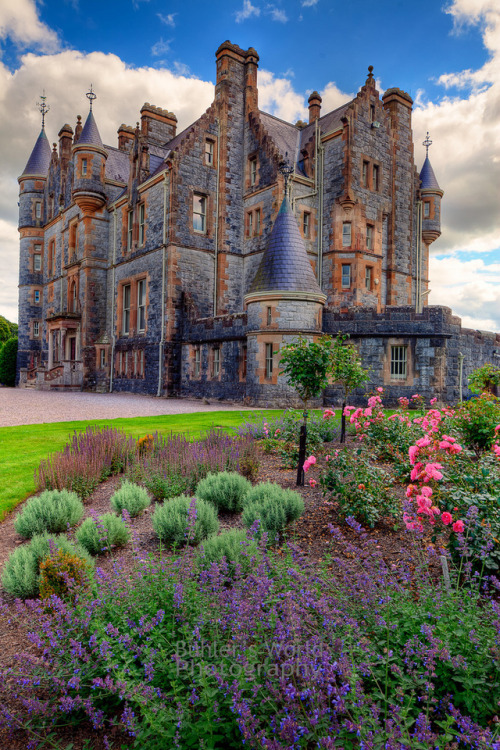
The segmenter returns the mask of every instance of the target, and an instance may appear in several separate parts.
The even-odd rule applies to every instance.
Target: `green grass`
[[[27,497],[35,492],[34,475],[41,461],[51,453],[62,449],[74,431],[85,430],[89,425],[108,426],[116,427],[136,437],[157,431],[164,434],[186,432],[193,438],[197,438],[211,426],[219,426],[229,431],[236,430],[241,423],[258,414],[268,419],[278,416],[282,410],[261,410],[257,412],[225,411],[163,416],[51,423],[0,428],[0,520]]]

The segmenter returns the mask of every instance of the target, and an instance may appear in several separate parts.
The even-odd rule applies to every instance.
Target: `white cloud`
[[[302,0],[302,4],[301,2],[302,7],[313,7],[318,4],[318,0]]]
[[[19,47],[34,46],[42,52],[53,52],[60,46],[57,34],[43,23],[38,17],[36,6],[34,0],[1,0],[0,5],[0,39],[8,38]]]
[[[174,64],[174,69],[176,73],[177,74],[181,76],[189,76],[190,74],[190,70],[189,66],[184,63],[179,61],[175,61]]]
[[[175,17],[178,13],[173,13],[167,14],[157,13],[157,15],[161,22],[166,25],[170,27],[175,27]]]
[[[258,75],[259,101],[259,108],[276,116],[294,123],[298,119],[306,119],[307,111],[304,102],[304,97],[295,91],[289,79],[276,77],[270,72],[259,68]]]
[[[235,19],[236,23],[240,23],[252,17],[252,16],[259,17],[261,12],[259,7],[252,5],[251,0],[243,0],[243,8],[235,13]]]
[[[341,106],[354,98],[354,94],[341,91],[334,82],[329,82],[324,89],[320,92],[322,99],[321,110],[322,108],[322,114],[329,112]]]
[[[277,6],[269,5],[266,8],[266,13],[271,16],[272,20],[282,23],[288,23],[288,17],[285,11],[276,7]]]
[[[156,57],[158,57],[170,51],[170,46],[171,40],[164,40],[162,38],[154,44],[151,48],[151,54]]]

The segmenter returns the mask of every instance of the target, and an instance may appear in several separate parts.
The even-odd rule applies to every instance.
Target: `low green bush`
[[[72,543],[64,534],[54,536],[47,533],[34,536],[29,544],[24,544],[13,551],[5,564],[1,579],[3,587],[8,594],[23,599],[36,597],[39,593],[40,575],[40,564],[58,550],[71,555],[75,555],[84,560],[93,568],[93,562],[91,556],[81,547]]]
[[[496,438],[495,428],[500,422],[500,401],[495,396],[484,392],[481,396],[459,405],[451,421],[458,433],[459,439],[463,446],[474,451],[478,457],[485,451],[490,450]]]
[[[76,554],[71,554],[59,549],[40,563],[40,574],[39,593],[41,599],[47,599],[54,595],[62,599],[74,602],[83,589],[89,589],[92,577],[92,568],[88,562]]]
[[[172,499],[163,505],[157,506],[152,518],[153,529],[162,542],[173,545],[182,545],[188,543],[198,543],[218,531],[219,524],[216,510],[212,504],[200,499],[190,498],[184,495]],[[193,501],[196,514],[194,524],[190,518],[191,505]]]
[[[168,475],[163,475],[154,473],[144,477],[143,480],[144,485],[153,495],[156,500],[163,500],[176,497],[188,491],[190,482],[188,478],[178,474]]]
[[[221,564],[224,558],[227,565],[228,577],[234,578],[238,567],[245,576],[253,569],[257,558],[262,557],[256,540],[248,539],[246,532],[240,529],[231,529],[216,536],[212,536],[205,540],[200,548],[197,560],[199,568],[207,571],[213,563]]]
[[[17,533],[27,539],[44,532],[57,533],[65,531],[67,527],[76,525],[83,515],[84,509],[82,502],[75,493],[64,490],[47,490],[27,501],[23,509],[17,516],[14,522],[14,527]]]
[[[7,386],[14,386],[16,377],[16,365],[18,346],[18,338],[9,338],[0,348],[0,383]]]
[[[210,473],[198,483],[195,492],[196,497],[212,503],[219,511],[240,512],[243,508],[244,499],[252,486],[250,482],[242,476],[236,472],[226,472]]]
[[[304,504],[301,496],[296,492],[282,488],[274,483],[269,482],[258,484],[249,491],[245,497],[245,507],[242,518],[244,525],[250,527],[258,518],[261,522],[261,530],[274,535],[282,533],[288,523],[298,519],[304,511]]]
[[[86,549],[90,555],[96,555],[108,551],[113,547],[122,547],[130,540],[130,533],[126,525],[122,519],[112,513],[109,513],[99,516],[97,520],[92,517],[86,518],[76,533],[76,537],[80,545]]]
[[[145,488],[126,480],[122,484],[120,488],[114,493],[110,500],[112,507],[118,514],[125,510],[133,517],[138,516],[144,509],[150,505],[151,501],[147,491]]]

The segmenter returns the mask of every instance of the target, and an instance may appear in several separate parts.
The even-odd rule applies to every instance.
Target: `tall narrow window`
[[[258,158],[254,157],[250,159],[250,185],[253,186],[256,184],[257,180],[257,159]]]
[[[365,288],[369,291],[371,291],[372,287],[372,267],[368,266],[365,269]]]
[[[425,201],[424,204],[424,218],[429,218],[430,216],[430,203],[429,201]]]
[[[272,377],[273,371],[273,343],[266,343],[265,370],[265,377],[269,379]]]
[[[369,250],[373,250],[373,235],[374,229],[373,225],[368,224],[366,228],[366,248]]]
[[[206,233],[206,203],[207,201],[206,196],[195,193],[193,196],[193,228],[195,232],[202,233]]]
[[[373,183],[373,190],[378,191],[379,191],[380,175],[380,169],[378,165],[374,164],[372,169]]]
[[[350,288],[351,284],[351,264],[342,264],[342,277],[341,284],[343,289]]]
[[[145,239],[145,205],[143,202],[139,207],[139,246],[143,247]]]
[[[407,346],[391,346],[391,378],[397,380],[405,380],[407,376]]]
[[[255,228],[254,233],[256,236],[260,235],[261,227],[261,210],[260,208],[255,211]]]
[[[248,237],[252,237],[253,233],[253,213],[251,210],[247,215],[247,235]]]
[[[310,212],[304,211],[303,216],[303,235],[306,239],[310,237],[310,220],[311,216]]]
[[[39,290],[35,290],[34,293],[34,302],[35,304],[39,304],[40,302],[40,292]]]
[[[53,345],[53,361],[54,363],[59,362],[59,331],[53,331],[52,337]]]
[[[35,253],[33,257],[33,268],[34,272],[41,272],[42,268],[42,257],[40,253]]]
[[[137,284],[137,328],[139,332],[144,332],[146,327],[146,279],[140,279]]]
[[[34,321],[33,324],[33,337],[39,337],[39,321]]]
[[[241,349],[240,372],[240,376],[242,380],[246,379],[247,373],[247,346],[243,344]]]
[[[70,297],[69,302],[70,306],[69,308],[71,312],[77,312],[78,308],[77,291],[77,286],[74,280],[70,287],[69,295]]]
[[[141,378],[144,377],[144,368],[145,354],[143,349],[142,348],[139,352],[139,375]]]
[[[131,291],[131,287],[129,283],[123,287],[123,296],[122,319],[122,335],[129,335],[130,331],[130,313]]]
[[[87,176],[88,162],[86,158],[83,158],[82,161],[82,167],[81,169],[82,177],[86,177]]]
[[[343,225],[342,240],[342,244],[344,247],[351,246],[351,222],[344,222]]]
[[[370,107],[370,121],[373,122],[375,121],[375,105],[371,104]]]
[[[267,307],[267,324],[269,327],[272,323],[272,307],[268,306],[270,307]]]
[[[366,188],[367,186],[368,188],[368,174],[369,162],[367,161],[363,161],[362,166],[362,186]]]
[[[215,378],[219,377],[220,371],[220,347],[215,347],[212,351],[213,360],[212,361],[212,377]]]
[[[197,345],[194,350],[194,378],[200,378],[201,372],[201,348]]]
[[[100,367],[101,369],[105,369],[106,365],[106,350],[104,349],[100,349]]]
[[[214,142],[210,140],[205,140],[205,164],[212,166],[214,162]]]
[[[42,215],[42,206],[41,202],[36,202],[35,205],[35,218],[37,219],[41,219]]]
[[[129,372],[129,352],[127,349],[124,354],[124,376],[128,378]]]
[[[128,211],[127,218],[127,249],[129,252],[132,248],[133,240],[133,211]]]

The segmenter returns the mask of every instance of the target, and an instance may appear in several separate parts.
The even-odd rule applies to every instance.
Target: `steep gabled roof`
[[[300,131],[296,126],[267,113],[260,112],[260,121],[266,132],[272,140],[283,159],[287,158],[293,163],[297,162],[300,139]]]
[[[427,156],[420,172],[421,188],[426,189],[436,189],[440,190],[440,188],[431,165],[428,157]]]
[[[93,145],[102,148],[104,148],[92,111],[90,111],[78,141],[78,145],[83,144]]]
[[[289,199],[285,197],[275,221],[262,259],[248,294],[279,291],[302,292],[323,296],[307,254]]]
[[[43,128],[42,128],[22,175],[34,175],[47,176],[51,158],[51,149],[47,137]]]

